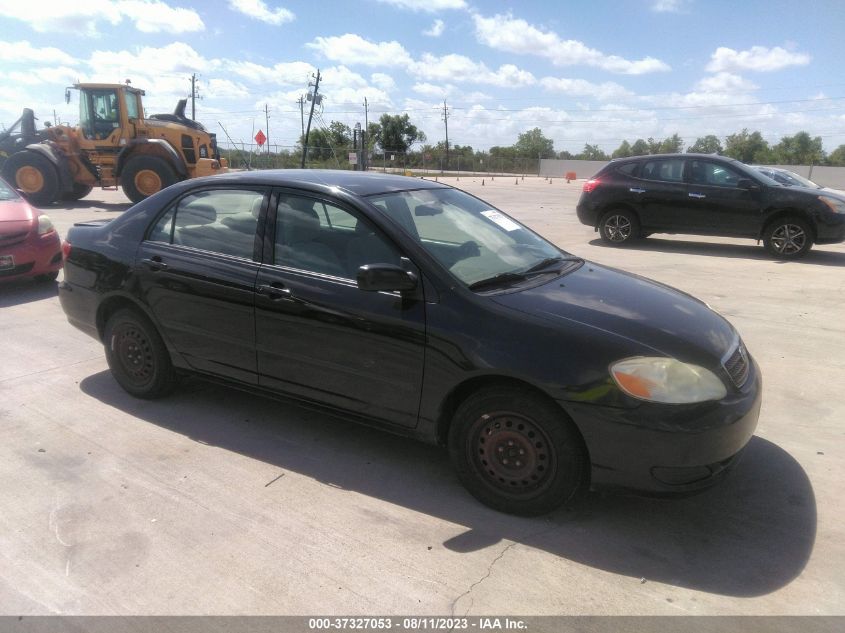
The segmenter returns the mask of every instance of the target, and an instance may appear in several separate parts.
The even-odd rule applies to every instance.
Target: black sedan
[[[806,254],[814,244],[845,242],[845,195],[839,192],[802,186],[785,187],[761,172],[730,158],[713,155],[687,154],[666,154],[613,160],[585,183],[577,208],[578,219],[584,224],[595,227],[605,242],[614,245],[621,245],[657,232],[711,235],[762,239],[767,250],[779,259],[796,259]]]
[[[191,372],[260,393],[278,395],[344,413],[349,418],[446,447],[460,479],[476,498],[499,510],[525,515],[548,512],[592,484],[660,493],[692,492],[714,483],[733,464],[755,429],[761,401],[761,375],[733,326],[703,303],[669,287],[572,257],[479,198],[432,181],[367,173],[320,171],[264,171],[194,179],[167,188],[108,223],[79,223],[67,233],[65,279],[59,297],[70,322],[102,342],[115,380],[134,397],[153,398],[167,394],[179,374]]]

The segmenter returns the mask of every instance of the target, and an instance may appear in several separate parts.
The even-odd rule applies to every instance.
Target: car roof
[[[343,170],[297,169],[276,169],[272,170],[241,171],[211,176],[190,181],[195,184],[225,183],[230,184],[251,184],[294,187],[315,190],[323,190],[327,188],[337,188],[358,196],[365,196],[382,193],[423,189],[449,188],[448,185],[425,179],[375,172],[363,172]]]

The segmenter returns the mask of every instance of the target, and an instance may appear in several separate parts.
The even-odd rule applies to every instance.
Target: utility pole
[[[267,154],[269,158],[270,152],[270,145],[269,140],[270,142],[269,127],[269,119],[268,106],[265,102],[265,112],[266,134]]]
[[[305,134],[304,113],[304,107],[305,97],[301,95],[298,101],[300,109],[301,119],[301,135],[303,138]]]
[[[305,133],[305,137],[303,145],[303,150],[301,162],[301,168],[305,169],[308,147],[308,141],[315,105],[321,98],[318,92],[321,76],[318,68],[316,76],[313,93],[309,93],[311,105],[308,122]],[[309,81],[309,86],[311,85]]]
[[[198,96],[197,92],[196,83],[197,78],[196,73],[193,73],[191,77],[191,96],[192,116],[192,120],[195,120],[195,101]]]
[[[363,160],[362,165],[362,170],[366,171],[368,166],[369,153],[368,152],[369,135],[368,116],[368,102],[366,96],[363,103],[365,112],[365,125],[362,134],[362,156]]]
[[[448,120],[449,114],[445,99],[444,98],[443,113],[443,119],[445,126],[445,131],[446,157],[445,168],[448,172],[449,166],[449,149],[448,126]]]

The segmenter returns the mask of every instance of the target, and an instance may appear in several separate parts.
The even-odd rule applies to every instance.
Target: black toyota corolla
[[[59,287],[62,305],[71,323],[104,343],[106,358],[116,381],[134,397],[165,396],[181,373],[195,373],[260,393],[279,395],[344,413],[349,418],[447,447],[459,478],[475,497],[498,510],[525,515],[548,512],[590,485],[620,487],[654,493],[687,493],[712,484],[731,467],[756,428],[761,396],[761,374],[733,326],[699,300],[672,288],[580,259],[561,250],[486,202],[442,183],[396,176],[342,171],[262,171],[195,179],[168,187],[110,222],[77,224],[68,233],[64,282]]]

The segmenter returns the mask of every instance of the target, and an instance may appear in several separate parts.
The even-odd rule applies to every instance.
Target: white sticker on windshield
[[[505,230],[509,232],[517,230],[521,228],[518,224],[500,213],[500,212],[493,210],[487,210],[480,213],[498,225]]]

